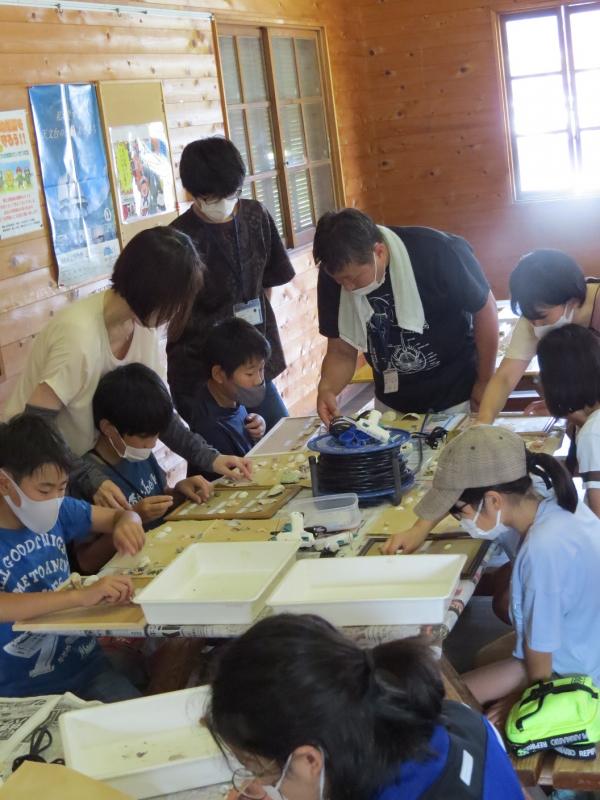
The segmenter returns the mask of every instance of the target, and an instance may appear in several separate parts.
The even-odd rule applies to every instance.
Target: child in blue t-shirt
[[[154,371],[140,363],[133,363],[118,368],[104,375],[99,382],[93,398],[93,418],[99,435],[94,448],[85,455],[84,459],[103,469],[109,479],[119,486],[133,510],[139,514],[146,529],[157,526],[173,504],[174,493],[178,492],[201,504],[213,492],[210,484],[201,476],[190,477],[177,483],[173,490],[168,487],[165,473],[160,467],[152,451],[160,435],[167,429],[174,412],[172,399],[166,386]],[[94,537],[86,542],[78,542],[72,551],[79,566],[84,573],[94,573],[103,566],[115,553],[112,543],[103,537]]]
[[[128,680],[113,669],[93,638],[78,635],[64,636],[42,633],[20,633],[12,631],[12,623],[45,614],[73,608],[94,606],[102,603],[117,604],[129,602],[133,593],[131,579],[125,576],[106,577],[85,588],[57,591],[70,575],[67,546],[87,536],[91,531],[111,540],[119,552],[134,555],[143,547],[144,533],[139,516],[135,512],[102,508],[65,496],[71,462],[69,451],[59,434],[46,421],[34,414],[23,414],[0,426],[0,695],[5,696],[28,696],[72,692],[83,699],[113,701],[138,696],[138,692]]]
[[[231,318],[214,325],[205,339],[201,356],[205,379],[195,392],[190,415],[190,426],[193,431],[202,435],[207,442],[221,451],[244,456],[264,434],[266,428],[265,421],[260,415],[247,411],[259,406],[265,395],[265,385],[264,370],[271,351],[269,343],[256,327],[241,318]]]

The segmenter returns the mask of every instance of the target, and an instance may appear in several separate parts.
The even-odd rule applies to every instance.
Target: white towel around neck
[[[389,269],[398,326],[406,330],[422,334],[425,324],[424,310],[417,286],[408,251],[399,236],[385,226],[377,226],[388,249],[390,257]],[[367,296],[355,295],[351,291],[341,288],[338,318],[339,337],[363,353],[368,350],[367,331],[367,324],[374,313]]]

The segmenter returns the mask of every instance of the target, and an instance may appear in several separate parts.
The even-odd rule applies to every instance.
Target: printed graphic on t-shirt
[[[130,505],[133,506],[146,497],[162,494],[162,486],[159,486],[158,478],[154,472],[150,472],[146,478],[140,476],[138,483],[138,492],[131,491],[127,498]]]
[[[54,635],[25,632],[6,644],[3,649],[8,655],[29,660],[38,655],[28,672],[29,678],[36,678],[53,672],[71,658],[77,658],[83,661],[95,651],[96,643],[94,639],[77,636],[61,637]],[[56,657],[59,642],[61,647],[58,657]]]
[[[412,374],[435,369],[441,365],[440,357],[432,348],[430,342],[420,335],[405,330],[398,325],[393,297],[390,292],[377,296],[369,295],[369,302],[374,312],[366,328],[369,341],[369,350],[375,369],[381,373],[388,369],[393,369],[402,374]]]
[[[68,577],[70,571],[65,542],[62,536],[51,532],[44,534],[33,534],[14,545],[0,560],[0,590],[22,593],[26,591],[42,591],[53,590]],[[26,571],[22,571],[25,564]]]

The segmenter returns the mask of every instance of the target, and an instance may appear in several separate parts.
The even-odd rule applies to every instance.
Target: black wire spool
[[[331,494],[352,492],[358,495],[362,505],[373,504],[381,501],[387,496],[394,495],[394,502],[400,502],[401,496],[414,484],[415,478],[408,466],[400,447],[406,442],[404,438],[393,445],[375,445],[367,448],[351,449],[340,448],[340,452],[325,452],[316,445],[310,449],[320,450],[318,460],[314,457],[310,458],[313,494]]]

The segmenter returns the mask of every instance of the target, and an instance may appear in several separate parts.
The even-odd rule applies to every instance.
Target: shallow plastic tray
[[[242,624],[252,622],[264,607],[266,599],[280,576],[295,560],[298,544],[293,542],[227,542],[223,543],[198,543],[190,545],[147,586],[135,595],[134,602],[142,606],[147,622],[153,624]]]
[[[266,602],[275,612],[310,613],[319,615],[336,625],[351,626],[364,625],[441,624],[458,584],[466,555],[429,555],[421,554],[386,556],[371,558],[353,557],[322,560],[299,560],[283,579]]]
[[[362,518],[358,503],[358,495],[354,493],[326,495],[291,501],[285,511],[298,511],[304,514],[304,527],[322,525],[332,532],[342,530],[353,530],[360,526]]]
[[[92,778],[103,781],[133,798],[146,798],[221,783],[231,779],[231,770],[208,730],[199,723],[210,695],[206,686],[77,710],[63,714],[59,721],[66,765]]]

